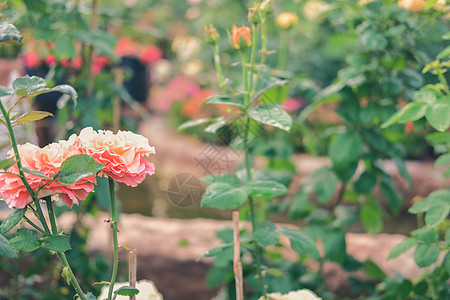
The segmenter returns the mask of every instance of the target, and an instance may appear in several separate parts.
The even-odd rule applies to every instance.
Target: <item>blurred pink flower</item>
[[[151,175],[155,173],[154,165],[148,161],[145,157],[156,152],[154,147],[150,146],[146,137],[127,131],[118,131],[117,135],[110,131],[102,131],[104,130],[95,131],[90,127],[82,129],[77,139],[82,152],[93,157],[98,162],[105,164],[101,173],[117,181],[130,186],[134,186],[143,181],[146,175]]]
[[[140,44],[136,42],[135,42],[129,37],[123,37],[118,40],[115,51],[117,56],[121,57],[128,56],[133,56],[138,54],[140,48]]]
[[[51,66],[56,62],[55,55],[51,54],[50,53],[47,57],[46,56],[44,60],[46,64],[46,65],[50,67]]]
[[[36,68],[40,66],[42,62],[41,59],[36,51],[32,50],[34,51],[27,52],[23,57],[25,66],[28,68]]]
[[[200,92],[201,90],[200,86],[191,80],[187,77],[183,75],[178,75],[170,81],[168,83],[165,87],[159,90],[155,96],[155,101],[159,110],[164,112],[168,111],[171,107],[174,101],[186,101],[192,96]]]
[[[37,146],[29,143],[22,145],[18,145],[19,152],[23,167],[27,169],[38,171],[49,177],[51,177],[58,172],[62,163],[69,157],[74,155],[81,154],[75,143],[75,137],[71,137],[68,141],[62,141],[50,144],[43,148]],[[56,181],[47,179],[33,174],[25,173],[25,176],[32,190],[38,193],[39,198],[55,194],[61,194],[63,202],[72,207],[74,203],[78,205],[78,200],[84,200],[89,193],[94,190],[94,185],[96,181],[95,175],[90,176],[70,185],[64,185]],[[19,174],[17,164],[8,169],[8,173],[0,173],[0,195],[10,207],[23,208],[27,205],[34,202],[20,179],[16,174]],[[12,150],[9,153],[10,158],[14,156]]]
[[[142,51],[139,56],[139,58],[142,63],[146,63],[155,62],[161,59],[162,57],[162,51],[158,48],[154,46],[146,46]]]
[[[103,68],[109,64],[110,64],[110,60],[108,57],[104,56],[95,56],[92,63],[91,68],[92,73],[95,75],[99,74],[103,69]]]
[[[71,63],[71,67],[75,68],[76,69],[81,69],[82,65],[83,65],[83,61],[81,57],[77,56],[77,57],[72,58]]]
[[[296,111],[297,110],[303,106],[303,104],[301,100],[292,98],[288,98],[283,104],[286,108],[292,111]]]

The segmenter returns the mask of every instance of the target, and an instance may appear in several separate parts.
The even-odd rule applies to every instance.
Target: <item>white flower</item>
[[[310,290],[302,289],[304,290],[292,291],[287,294],[282,295],[281,293],[272,293],[267,295],[270,300],[320,300],[323,298],[320,298],[312,292]],[[262,296],[259,300],[263,300]]]
[[[136,287],[139,291],[139,294],[136,295],[136,300],[163,300],[162,295],[158,291],[155,285],[152,281],[146,280],[141,280],[136,283]],[[109,286],[104,286],[101,291],[101,293],[97,300],[102,300],[107,299]],[[129,286],[128,282],[124,283],[115,283],[114,290],[116,290],[124,286]],[[117,296],[116,300],[129,300],[129,296]]]

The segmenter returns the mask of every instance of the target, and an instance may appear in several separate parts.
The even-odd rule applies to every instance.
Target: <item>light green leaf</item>
[[[428,107],[429,107],[428,103],[424,102],[413,102],[409,103],[401,109],[392,115],[386,122],[381,125],[381,128],[386,128],[396,123],[404,123],[417,120],[423,117],[426,113]]]
[[[417,102],[420,102],[427,103],[431,105],[432,105],[436,102],[437,98],[436,93],[435,91],[429,88],[422,88],[422,89],[418,91],[413,94],[413,100]]]
[[[212,123],[205,128],[205,132],[216,133],[218,129],[219,129],[225,125],[228,121],[228,119],[227,118],[219,117],[216,121]]]
[[[74,41],[68,36],[66,35],[64,36],[59,38],[55,41],[54,46],[54,50],[53,48],[55,55],[59,58],[66,58],[70,59],[74,57],[75,53],[75,45]]]
[[[180,131],[185,129],[193,127],[210,122],[212,120],[209,118],[200,118],[202,119],[190,120],[185,122],[181,124],[178,128]]]
[[[411,232],[411,236],[417,239],[426,243],[433,243],[438,241],[438,235],[437,231],[432,228],[426,227],[422,227],[424,228],[417,229]]]
[[[425,5],[424,9],[429,9],[433,7],[438,1],[439,0],[427,0]]]
[[[269,197],[267,198],[279,196],[285,194],[288,190],[286,186],[275,181],[265,180],[251,180],[244,183],[243,187],[246,191],[248,195],[256,197]]]
[[[8,241],[4,236],[0,234],[0,257],[3,256],[11,258],[15,258],[17,255],[15,251],[8,246]]]
[[[450,164],[450,153],[446,153],[437,158],[435,162],[434,166],[437,167],[448,164]]]
[[[310,177],[310,180],[313,185],[315,194],[317,197],[319,202],[323,204],[327,203],[331,199],[335,192],[338,184],[339,180],[334,172],[328,167],[323,167],[313,172]]]
[[[261,247],[266,247],[268,246],[277,244],[279,241],[279,234],[273,224],[269,224],[268,226],[262,227],[257,228],[254,234],[256,241]]]
[[[282,130],[289,131],[292,124],[292,119],[290,115],[283,110],[281,106],[277,104],[271,103],[272,104],[260,105],[255,107],[251,107],[248,111],[248,114],[250,118],[261,123],[282,129]]]
[[[429,244],[423,243],[418,245],[415,251],[413,256],[416,263],[421,268],[429,266],[434,263],[438,259],[440,251],[439,245],[435,244]]]
[[[237,176],[233,174],[224,174],[222,175],[212,175],[205,177],[201,178],[202,181],[208,183],[208,184],[217,183],[225,183],[229,184],[234,187],[240,186],[241,182]]]
[[[398,214],[402,206],[403,201],[402,197],[400,197],[396,190],[390,177],[391,176],[388,177],[384,176],[382,180],[380,185],[380,189],[382,194],[385,198],[386,199],[390,209],[396,214]]]
[[[26,173],[27,173],[43,178],[50,180],[51,178],[39,171],[25,168],[22,168],[22,171]]]
[[[16,236],[9,241],[8,246],[12,248],[13,249],[26,252],[30,252],[35,250],[41,247],[42,242],[39,238],[35,236],[35,232],[27,229],[25,228],[21,228],[17,230],[17,236]]]
[[[447,217],[450,211],[450,207],[448,206],[443,207],[441,206],[434,206],[428,210],[425,216],[425,221],[428,226],[433,227],[434,227],[442,223]]]
[[[11,24],[6,23],[4,24],[0,24],[0,43],[5,42],[14,42],[12,41],[20,42],[22,41],[22,37],[20,33],[15,26]]]
[[[379,266],[371,260],[369,259],[367,259],[363,264],[363,268],[366,273],[370,279],[377,279],[382,280],[386,278],[387,276]]]
[[[433,207],[437,206],[450,207],[450,191],[446,190],[439,190],[433,192],[429,194],[429,196],[419,201],[409,208],[408,212],[415,214],[425,212],[432,208]]]
[[[14,166],[15,160],[13,158],[10,158],[0,161],[0,169],[5,170],[5,171],[11,167],[13,164]]]
[[[44,240],[44,244],[51,250],[57,252],[64,252],[72,249],[71,248],[71,247],[69,239],[67,236],[59,235],[55,236],[53,236],[49,237]]]
[[[14,93],[14,90],[4,86],[0,86],[0,97],[11,95]]]
[[[426,113],[426,117],[431,126],[438,131],[443,132],[447,130],[450,125],[450,97],[446,97],[439,99],[431,106],[427,108]]]
[[[450,228],[448,228],[445,234],[444,240],[445,240],[447,246],[450,246]]]
[[[374,201],[367,201],[362,204],[360,214],[361,219],[363,224],[365,228],[368,233],[377,233],[382,231],[383,225],[382,216],[382,212],[378,204]]]
[[[270,77],[266,78],[261,78],[258,85],[257,90],[251,100],[251,103],[255,103],[255,102],[262,94],[271,89],[275,87],[284,85],[288,83],[288,81],[286,80],[282,80],[278,78],[274,77]]]
[[[221,253],[229,249],[232,249],[233,245],[228,243],[227,244],[223,244],[208,250],[209,251],[205,251],[201,256],[197,258],[197,261],[201,260],[204,257],[212,257],[216,256]]]
[[[60,168],[60,170],[55,177],[56,180],[65,185],[72,184],[86,177],[97,174],[103,167],[105,165],[97,162],[93,158],[87,155],[82,154],[80,155],[75,155],[70,157],[63,162]]]
[[[78,95],[76,91],[72,86],[65,84],[61,85],[58,85],[54,87],[49,89],[48,91],[57,91],[70,96],[73,100],[76,106],[77,102],[76,101],[78,97]]]
[[[43,119],[49,116],[53,116],[53,114],[49,112],[39,111],[31,111],[17,118],[15,121],[20,124],[30,123],[35,121]]]
[[[90,292],[89,292],[85,294],[86,300],[97,300],[97,298]]]
[[[221,209],[233,209],[239,207],[247,201],[248,196],[244,189],[240,188],[234,188],[230,184],[222,183],[213,183],[207,187],[206,191],[202,198],[201,203],[201,207],[213,207]]]
[[[15,208],[6,218],[2,223],[0,226],[0,233],[3,234],[7,233],[10,230],[19,223],[25,214],[25,213],[27,209],[26,208],[20,209]]]
[[[436,57],[438,59],[442,59],[450,56],[450,46],[447,46],[446,48],[439,53]]]
[[[236,101],[231,99],[229,96],[221,94],[216,94],[209,97],[205,100],[206,103],[211,104],[224,105],[228,105],[240,107],[245,107],[245,105],[239,99]]]
[[[44,79],[36,76],[29,77],[31,76],[26,75],[26,76],[18,78],[12,84],[15,91],[17,95],[23,96],[34,93],[43,89],[46,89],[46,83]]]
[[[427,135],[426,138],[428,141],[434,144],[445,144],[449,143],[450,139],[450,132],[434,132],[434,133]]]
[[[290,239],[291,243],[291,248],[298,253],[302,255],[308,256],[316,260],[320,260],[320,255],[318,250],[316,244],[313,239],[306,234],[300,231],[289,229],[284,227],[277,230],[281,233],[285,235]]]
[[[137,288],[130,286],[122,286],[114,292],[115,294],[125,296],[129,296],[131,297],[136,295],[139,294],[139,290]]]
[[[413,247],[417,245],[417,240],[413,238],[407,238],[402,241],[402,242],[398,244],[393,248],[389,254],[388,259],[390,259],[394,258],[407,251]]]

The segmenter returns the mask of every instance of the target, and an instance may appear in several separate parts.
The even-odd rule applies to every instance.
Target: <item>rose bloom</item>
[[[81,151],[85,154],[92,156],[97,162],[105,164],[101,173],[117,181],[130,186],[134,186],[143,181],[146,175],[151,175],[155,173],[154,165],[148,161],[145,157],[156,152],[154,147],[150,146],[146,137],[127,131],[120,131],[116,134],[109,130],[105,131],[101,130],[95,132],[92,127],[82,129],[78,137],[77,137]]]
[[[276,293],[272,293],[267,295],[268,299],[273,300],[320,300],[323,298],[320,298],[312,292],[310,290],[304,289],[303,290],[293,291],[292,291],[287,294]],[[262,296],[259,300],[263,299],[263,297]]]
[[[242,47],[250,47],[251,45],[251,32],[249,27],[239,27],[233,26],[232,31],[232,39],[231,43],[234,48],[238,50]],[[242,38],[244,40],[241,40],[241,36]]]
[[[416,13],[421,12],[424,8],[426,4],[426,1],[424,0],[399,0],[398,2],[398,6],[399,6],[411,11],[411,12]]]
[[[36,68],[40,66],[42,62],[41,59],[36,51],[33,50],[25,54],[24,55],[23,57],[25,66],[28,68]]]
[[[81,154],[78,149],[74,144],[75,139],[72,138],[67,141],[62,141],[50,144],[43,148],[39,148],[38,146],[28,143],[18,146],[19,153],[23,167],[32,170],[38,171],[50,177],[59,171],[61,164],[69,157],[74,155]],[[25,173],[25,177],[32,190],[38,193],[38,198],[57,194],[61,194],[63,202],[72,207],[74,203],[78,205],[78,200],[84,200],[89,193],[94,190],[94,185],[96,181],[95,175],[84,178],[73,184],[69,185],[64,185],[55,180],[51,181],[47,179],[33,174]],[[0,173],[0,195],[10,207],[23,208],[29,204],[33,203],[32,199],[21,180],[16,174],[19,174],[17,164],[8,169],[8,173]],[[12,150],[8,153],[10,158],[15,156]]]
[[[147,63],[156,62],[162,58],[162,51],[158,48],[154,46],[148,46],[143,49],[143,50],[141,54],[140,52],[139,59],[142,63]]]
[[[283,12],[278,15],[276,21],[277,19],[277,24],[278,24],[280,28],[287,29],[291,28],[293,26],[298,23],[298,15],[292,12]]]

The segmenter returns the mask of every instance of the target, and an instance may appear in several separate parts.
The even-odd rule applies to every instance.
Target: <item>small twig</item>
[[[136,287],[137,267],[137,256],[136,249],[134,249],[129,252],[129,282],[130,286],[135,287]],[[130,296],[130,300],[136,300],[136,297],[134,296]]]
[[[234,252],[233,265],[235,278],[236,290],[236,300],[244,300],[243,293],[243,285],[242,264],[240,258],[240,242],[239,237],[240,233],[239,222],[239,212],[234,210],[232,214],[233,226],[233,238]]]

